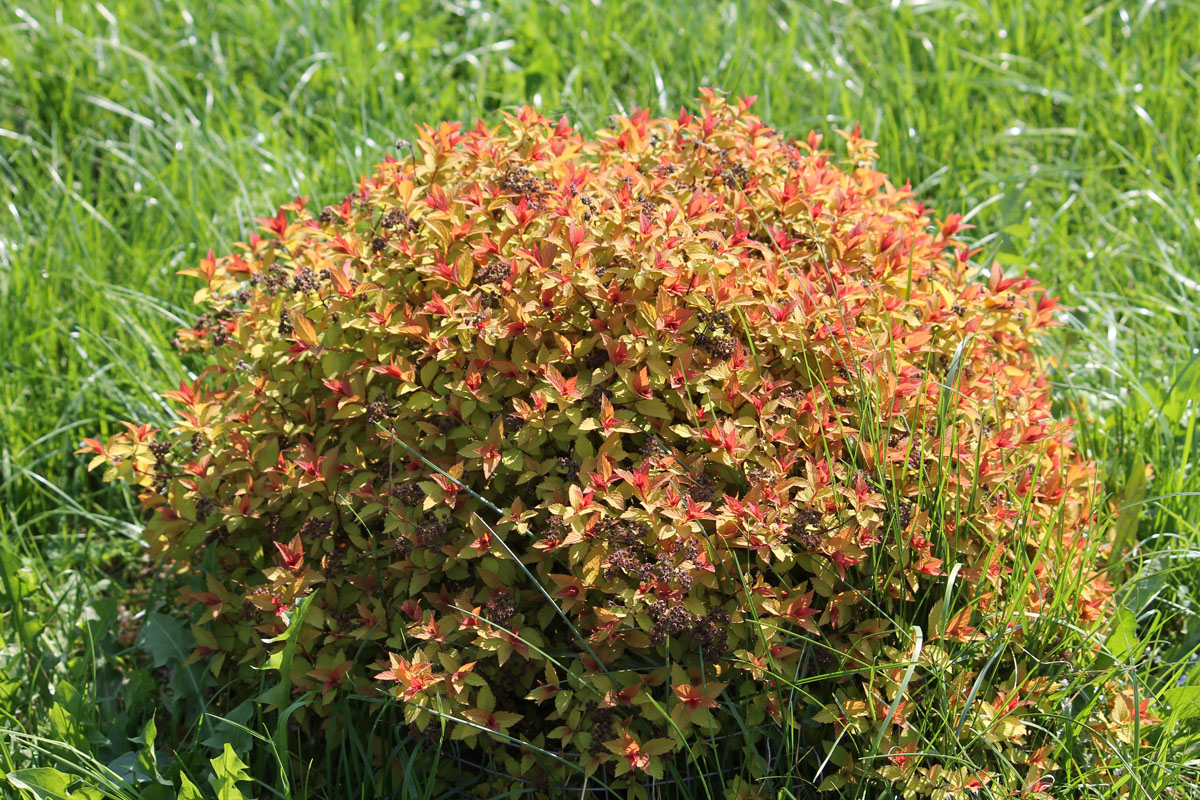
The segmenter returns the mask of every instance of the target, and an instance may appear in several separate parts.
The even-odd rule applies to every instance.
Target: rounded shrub
[[[830,789],[872,781],[910,797],[974,790],[1036,794],[1049,786],[1064,718],[1088,723],[1073,741],[1122,730],[1121,700],[1099,693],[1087,703],[1066,688],[1082,654],[1061,643],[1104,616],[1111,591],[1099,568],[1093,470],[1072,445],[1070,422],[1056,418],[1034,347],[1056,306],[1034,280],[973,267],[959,214],[937,222],[911,192],[874,169],[875,143],[845,131],[838,158],[816,133],[792,141],[751,114],[751,104],[704,91],[696,114],[623,116],[590,139],[525,107],[496,127],[427,126],[340,202],[318,209],[297,198],[225,257],[209,256],[194,270],[205,314],[177,340],[204,368],[167,396],[180,412],[169,432],[142,426],[83,447],[114,477],[136,484],[149,515],[145,539],[183,577],[200,659],[227,684],[227,703],[254,697],[288,637],[290,694],[269,699],[308,731],[332,725],[337,698],[350,694],[398,699],[412,730],[472,752],[492,769],[488,792],[523,777],[537,788],[596,785],[634,793],[691,765],[717,765],[723,786],[746,797],[788,778]]]

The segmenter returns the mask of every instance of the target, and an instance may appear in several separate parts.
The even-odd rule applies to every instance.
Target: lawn
[[[474,0],[185,3],[153,0],[55,4],[32,0],[0,10],[0,525],[0,772],[50,766],[87,776],[76,797],[238,797],[209,791],[209,778],[235,772],[222,753],[239,754],[262,784],[238,783],[247,796],[303,796],[312,776],[284,785],[255,716],[231,722],[197,716],[196,670],[182,665],[175,587],[141,557],[139,509],[128,490],[102,483],[75,451],[84,436],[108,436],[126,419],[169,421],[170,409],[157,392],[186,376],[190,365],[169,344],[179,326],[192,324],[193,280],[177,276],[209,251],[226,253],[281,203],[309,194],[315,207],[336,201],[420,122],[486,119],[525,103],[591,131],[604,126],[610,113],[642,107],[672,117],[706,86],[758,97],[757,114],[792,136],[860,125],[879,144],[880,168],[943,213],[961,212],[974,229],[975,263],[1033,275],[1063,299],[1062,326],[1045,345],[1061,413],[1080,419],[1079,442],[1099,466],[1124,551],[1115,565],[1121,637],[1114,669],[1127,671],[1164,716],[1165,733],[1122,750],[1123,776],[1114,787],[1068,765],[1057,789],[1062,797],[1184,797],[1200,795],[1200,481],[1196,407],[1200,398],[1200,2],[948,1],[865,3]],[[343,758],[325,782],[343,796],[372,796],[366,766]],[[50,773],[20,773],[0,790],[17,797],[19,783],[45,782],[36,797],[66,797]],[[181,790],[180,767],[203,791]],[[151,718],[160,721],[157,741],[145,741]],[[404,796],[423,796],[424,787],[410,779]]]

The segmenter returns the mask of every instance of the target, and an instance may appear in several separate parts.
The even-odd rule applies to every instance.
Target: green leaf
[[[38,800],[69,800],[69,788],[73,781],[73,777],[52,768],[43,767],[17,770],[8,773],[6,777],[9,783],[18,790],[24,790]]]
[[[1170,560],[1160,555],[1147,559],[1140,569],[1138,575],[1131,583],[1130,591],[1124,601],[1123,606],[1136,614],[1146,609],[1153,600],[1166,589],[1171,586],[1171,571]]]
[[[137,639],[138,646],[149,655],[155,668],[173,664],[170,686],[173,694],[172,705],[191,711],[202,704],[206,689],[211,680],[211,675],[202,663],[183,666],[195,642],[186,622],[162,613],[150,613]],[[202,701],[192,705],[191,700]]]
[[[432,387],[433,381],[440,368],[440,364],[436,361],[431,359],[421,369],[419,375],[421,384],[426,387]]]
[[[115,597],[93,598],[82,610],[78,623],[80,627],[88,629],[92,638],[98,640],[116,628],[116,623],[118,615],[118,603]]]
[[[519,472],[523,466],[524,462],[524,455],[520,450],[514,449],[504,449],[501,455],[501,463],[508,469],[515,472]]]
[[[87,741],[83,731],[83,725],[85,718],[78,706],[78,697],[71,692],[65,693],[61,702],[57,699],[48,711],[47,715],[59,740],[76,748],[83,751],[88,751]],[[60,683],[60,689],[65,685]]]
[[[156,753],[154,748],[157,731],[153,716],[147,722],[140,736],[133,740],[136,744],[143,745],[137,756],[136,765],[139,775],[163,785],[170,786],[170,782],[161,775],[158,769]]]
[[[639,400],[635,405],[637,412],[645,416],[667,419],[674,419],[675,413],[671,411],[664,401],[656,398]]]
[[[280,443],[278,437],[273,436],[268,438],[255,455],[255,464],[261,469],[265,469],[275,467],[277,463],[280,450]]]
[[[1172,708],[1178,719],[1183,720],[1200,716],[1200,686],[1176,686],[1163,691],[1163,698]]]
[[[155,668],[163,667],[173,660],[179,663],[185,661],[194,641],[184,622],[164,614],[153,612],[148,615],[146,622],[139,634],[137,642],[139,647],[151,656]]]
[[[21,624],[22,635],[26,641],[31,641],[41,634],[46,628],[45,623],[39,618],[31,616]]]
[[[202,740],[202,744],[215,750],[223,749],[224,744],[229,743],[233,745],[236,751],[243,752],[248,751],[252,744],[252,736],[240,727],[248,724],[253,716],[254,706],[252,701],[248,700],[243,702],[226,714],[222,720],[214,720],[212,715],[206,715],[205,720],[207,728],[211,732]]]
[[[417,411],[426,409],[433,405],[434,397],[431,393],[422,391],[422,392],[415,393],[405,400],[406,407],[411,410]]]
[[[18,601],[23,597],[35,591],[37,585],[34,571],[24,568],[19,557],[6,547],[0,549],[0,574],[4,579],[0,584],[0,599],[7,602]]]
[[[353,362],[352,356],[348,354],[330,350],[325,352],[321,359],[321,366],[324,376],[328,378],[341,378],[343,374]]]
[[[204,800],[203,796],[196,785],[185,775],[180,774],[181,784],[177,796],[177,800]]]
[[[261,694],[257,699],[276,708],[279,712],[272,737],[278,753],[289,753],[288,743],[287,722],[295,707],[283,712],[291,697],[291,668],[296,646],[306,613],[315,596],[315,592],[306,596],[287,620],[288,627],[282,635],[269,641],[283,641],[284,645],[279,654],[278,667],[280,678],[277,684]]]
[[[1116,659],[1123,660],[1129,657],[1133,657],[1140,653],[1141,645],[1137,637],[1137,627],[1136,618],[1133,612],[1122,607],[1116,611],[1117,621],[1113,632],[1109,637],[1106,643],[1106,647]]]
[[[578,436],[575,441],[575,450],[581,458],[592,458],[595,454],[595,449],[590,439],[585,436]]]
[[[222,754],[210,760],[214,771],[214,776],[210,779],[210,783],[217,795],[218,800],[246,800],[245,795],[236,787],[236,783],[251,780],[246,770],[247,765],[237,756],[230,744],[226,743]]]

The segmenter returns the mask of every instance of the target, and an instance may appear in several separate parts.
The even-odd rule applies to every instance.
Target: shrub
[[[639,111],[590,139],[525,107],[495,128],[423,127],[414,148],[384,162],[341,202],[315,212],[297,198],[226,258],[210,255],[194,270],[205,314],[177,339],[206,365],[194,381],[166,394],[181,414],[169,433],[142,426],[84,447],[114,477],[139,485],[150,549],[192,580],[181,599],[195,619],[196,657],[229,682],[231,703],[254,696],[288,613],[306,596],[289,679],[300,725],[328,724],[335,699],[349,692],[397,697],[413,729],[475,745],[502,774],[547,770],[548,780],[637,787],[648,775],[740,751],[744,777],[803,775],[828,789],[863,780],[896,782],[906,794],[939,796],[974,787],[1040,792],[1053,768],[1072,652],[1033,652],[1054,628],[1088,630],[1103,613],[1112,590],[1098,569],[1092,469],[1072,446],[1070,422],[1057,419],[1033,347],[1056,307],[1032,279],[973,268],[958,214],[936,223],[914,195],[873,168],[875,143],[844,132],[845,168],[815,133],[792,142],[736,103],[705,90],[698,112],[658,121]],[[1101,695],[1078,713],[1107,732],[1129,728],[1130,710]],[[933,737],[953,739],[953,758],[929,751]]]

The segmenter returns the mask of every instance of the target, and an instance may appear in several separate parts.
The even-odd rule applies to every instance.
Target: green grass
[[[1200,693],[1196,653],[1200,643],[1200,408],[1200,72],[1200,2],[1084,3],[1068,0],[890,3],[783,2],[705,3],[497,0],[178,3],[137,0],[61,5],[35,0],[0,10],[0,618],[0,772],[26,767],[112,764],[112,797],[175,797],[153,777],[183,768],[204,791],[224,740],[260,770],[272,760],[261,729],[208,720],[199,732],[180,729],[207,678],[172,659],[170,616],[150,616],[137,644],[116,635],[126,616],[171,611],[173,594],[138,562],[138,513],[130,495],[91,478],[74,450],[82,436],[108,432],[123,419],[165,419],[166,407],[154,392],[186,374],[169,341],[178,323],[191,320],[189,282],[174,275],[212,247],[220,253],[252,229],[252,220],[298,193],[332,202],[416,123],[485,116],[527,101],[593,129],[612,111],[638,105],[671,115],[705,84],[760,97],[758,112],[791,135],[862,123],[865,134],[880,142],[881,169],[914,185],[939,211],[968,213],[983,251],[976,260],[1027,269],[1065,299],[1064,328],[1049,346],[1063,409],[1085,420],[1080,436],[1119,502],[1136,464],[1151,463],[1156,475],[1121,527],[1131,533],[1123,597],[1145,650],[1127,657],[1149,695]],[[1127,792],[1138,797],[1196,795],[1200,752],[1194,721],[1176,716],[1153,749],[1130,748]],[[368,785],[370,768],[341,755],[326,777],[346,795]],[[1061,796],[1107,796],[1080,767]],[[156,747],[130,743],[153,717],[161,723]],[[255,775],[282,792],[278,773]],[[120,789],[123,773],[145,778]]]

